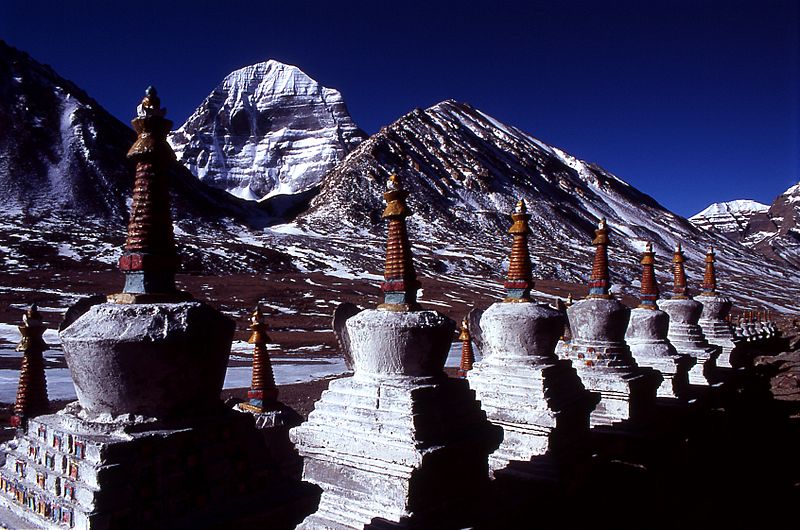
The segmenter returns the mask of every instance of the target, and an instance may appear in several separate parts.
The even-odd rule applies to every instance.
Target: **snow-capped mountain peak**
[[[751,218],[756,214],[766,212],[770,207],[751,199],[740,199],[731,201],[715,203],[689,218],[694,225],[707,230],[730,234],[739,234],[745,231]]]
[[[270,60],[244,67],[229,74],[222,82],[222,86],[230,91],[229,102],[233,103],[247,99],[235,97],[243,95],[248,96],[252,95],[255,102],[264,102],[279,96],[311,96],[318,95],[323,90],[328,91],[331,95],[339,93],[335,90],[322,87],[315,81],[296,66],[282,63],[275,60]]]
[[[716,203],[712,204],[700,212],[691,217],[690,220],[697,218],[732,213],[745,213],[762,212],[768,210],[769,206],[753,200],[747,199],[738,199],[738,200]]]
[[[323,175],[367,136],[357,127],[349,115],[341,95],[337,90],[323,87],[297,67],[271,60],[242,68],[229,74],[177,131],[171,134],[170,141],[179,159],[202,181],[245,199],[258,200],[281,194],[293,194],[305,191],[319,184]]]

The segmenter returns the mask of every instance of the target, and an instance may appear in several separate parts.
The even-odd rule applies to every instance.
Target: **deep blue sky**
[[[528,2],[304,1],[127,2],[4,0],[0,4],[0,37],[74,81],[120,119],[128,121],[147,84],[156,85],[173,120],[179,125],[230,70],[270,58],[297,65],[324,85],[340,89],[356,122],[371,134],[415,107],[426,107],[446,98],[464,101],[578,157],[598,163],[678,213],[689,216],[714,201],[751,198],[767,203],[800,178],[798,120],[798,27],[800,23],[796,1],[574,1]]]

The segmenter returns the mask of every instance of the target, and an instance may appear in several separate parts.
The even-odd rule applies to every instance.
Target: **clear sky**
[[[0,37],[81,86],[112,113],[127,123],[147,84],[155,84],[175,123],[179,125],[230,70],[271,58],[296,65],[324,85],[340,89],[356,122],[370,134],[416,107],[423,108],[449,98],[464,101],[580,158],[600,164],[678,213],[689,216],[714,201],[750,198],[768,203],[800,178],[798,2],[768,0],[519,1],[469,2],[350,0],[321,2],[298,0],[266,1],[185,1],[153,2],[0,0]]]

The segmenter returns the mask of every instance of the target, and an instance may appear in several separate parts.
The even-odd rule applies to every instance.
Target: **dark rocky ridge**
[[[0,160],[0,201],[5,207],[44,211],[54,209],[66,209],[79,214],[98,214],[120,218],[126,213],[125,200],[133,178],[125,163],[124,154],[135,138],[134,132],[107,113],[81,89],[56,74],[50,67],[39,64],[23,53],[0,41]]]
[[[742,242],[756,251],[772,258],[787,262],[794,267],[800,267],[800,185],[794,185],[776,198],[767,212],[754,215],[751,219],[742,237]]]

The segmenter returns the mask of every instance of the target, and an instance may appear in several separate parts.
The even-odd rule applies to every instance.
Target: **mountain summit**
[[[337,239],[343,246],[362,238],[378,241],[383,237],[382,196],[389,176],[396,173],[410,193],[408,200],[413,215],[407,219],[416,255],[429,261],[437,272],[448,275],[498,273],[511,243],[503,239],[510,225],[509,215],[519,198],[525,199],[531,219],[531,254],[537,277],[584,282],[591,267],[593,248],[590,243],[599,218],[606,217],[611,233],[612,282],[619,287],[636,284],[641,273],[639,262],[645,242],[652,241],[659,256],[659,275],[666,280],[673,248],[680,241],[691,264],[687,271],[696,287],[702,278],[702,264],[709,245],[718,250],[720,272],[728,289],[735,283],[748,291],[770,291],[770,272],[763,261],[729,238],[699,229],[606,170],[548,144],[465,103],[447,100],[424,110],[415,109],[361,143],[346,159],[327,175],[317,196],[295,222],[299,229]]]
[[[383,187],[389,174],[397,173],[412,193],[410,199],[415,214],[408,220],[435,239],[443,240],[453,234],[480,240],[493,241],[508,228],[508,215],[519,198],[525,198],[532,216],[533,244],[543,248],[563,247],[568,250],[577,241],[589,241],[597,220],[604,216],[618,231],[624,228],[626,237],[618,242],[638,254],[645,241],[653,241],[669,249],[678,240],[690,240],[705,236],[684,219],[667,210],[654,200],[598,166],[581,160],[496,119],[467,104],[448,100],[424,110],[416,109],[384,128],[364,142],[326,177],[320,193],[300,220],[316,231],[338,230],[345,225],[357,229],[376,226],[378,233]]]
[[[694,225],[704,229],[724,233],[740,234],[745,231],[751,218],[758,213],[765,213],[770,207],[759,202],[747,199],[736,200],[712,204],[700,212],[688,218]]]
[[[234,71],[223,80],[178,130],[172,133],[170,141],[180,161],[202,181],[244,199],[257,200],[280,194],[296,194],[318,185],[324,174],[339,162],[367,136],[353,123],[339,91],[322,86],[295,66],[270,60]]]

